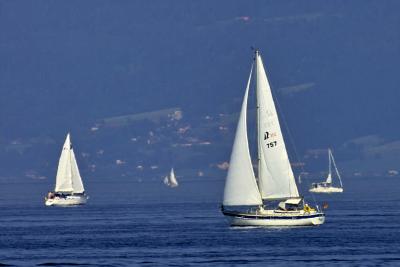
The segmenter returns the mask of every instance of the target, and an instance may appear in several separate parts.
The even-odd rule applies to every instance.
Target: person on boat
[[[304,204],[304,210],[309,212],[310,210],[310,206],[308,204]]]

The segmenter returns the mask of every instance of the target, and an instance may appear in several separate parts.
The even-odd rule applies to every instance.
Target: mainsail
[[[165,176],[164,181],[163,179],[164,184],[170,187],[177,187],[179,185],[175,175],[174,170],[172,167],[169,175],[170,176]]]
[[[252,73],[252,69],[251,67],[250,75],[248,80],[244,98],[238,123],[230,160],[230,164],[226,180],[224,192],[223,205],[227,206],[232,205],[261,205],[262,201],[256,182],[252,164],[250,156],[247,133],[247,124],[246,120],[247,112],[247,102],[250,83]]]
[[[331,163],[332,165],[331,158],[331,151],[332,150],[328,149],[329,166],[329,171],[326,182],[327,184],[331,184],[332,182],[332,178]]]
[[[175,187],[178,186],[178,183],[175,176],[174,169],[172,168],[170,172],[169,180],[169,184],[171,187]]]
[[[61,155],[59,161],[56,179],[56,183],[55,190],[56,192],[73,193],[83,193],[84,189],[81,177],[79,171],[70,139],[70,134],[68,134],[65,141]]]
[[[261,58],[258,52],[256,54],[256,84],[258,112],[258,139],[259,167],[258,182],[260,191],[263,199],[278,199],[299,197],[299,195],[292,169],[289,160],[285,144],[281,130],[277,113],[273,99],[270,87]]]

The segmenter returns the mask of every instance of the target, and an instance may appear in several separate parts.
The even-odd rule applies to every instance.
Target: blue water
[[[230,228],[219,211],[218,199],[222,189],[222,181],[188,182],[175,191],[166,189],[155,183],[140,184],[127,182],[118,188],[111,183],[92,185],[91,198],[86,206],[64,208],[44,207],[39,193],[45,194],[49,181],[31,182],[21,194],[8,193],[5,186],[14,189],[22,185],[1,183],[0,226],[0,263],[18,266],[133,266],[267,266],[400,266],[400,178],[361,178],[345,183],[345,194],[319,197],[320,202],[329,202],[326,223],[319,227],[289,228]]]

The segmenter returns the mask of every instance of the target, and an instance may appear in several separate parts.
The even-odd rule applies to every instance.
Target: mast
[[[256,102],[257,108],[256,106],[257,112],[257,118],[256,122],[257,126],[257,137],[256,135],[257,141],[257,162],[258,172],[257,174],[258,186],[261,196],[263,195],[260,176],[261,166],[261,146],[262,146],[260,134],[260,108],[258,90],[256,90]],[[257,58],[259,55],[259,51],[255,49],[255,54],[254,61],[255,69],[256,83],[258,82],[257,75],[258,71],[258,67],[256,62]]]

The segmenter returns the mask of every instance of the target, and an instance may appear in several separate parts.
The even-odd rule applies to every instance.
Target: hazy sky
[[[195,119],[210,114],[238,112],[252,58],[251,45],[261,50],[275,95],[279,102],[301,154],[306,155],[310,149],[333,147],[339,156],[337,160],[349,169],[362,159],[377,161],[385,168],[395,168],[397,163],[393,159],[400,155],[398,116],[400,47],[398,1],[161,1],[0,1],[0,158],[10,166],[25,166],[24,171],[39,165],[48,174],[53,173],[64,136],[68,130],[79,134],[74,138],[83,151],[107,142],[113,155],[118,155],[118,146],[123,146],[122,139],[114,138],[92,139],[88,129],[102,118],[143,112],[173,107],[181,107],[189,124],[196,125]],[[232,138],[208,137],[226,143],[219,160],[229,157]],[[15,141],[31,146],[35,151],[17,153],[8,146]],[[50,138],[51,146],[44,148],[45,138]],[[89,161],[81,160],[84,169],[88,169]],[[41,139],[36,144],[31,138]]]

